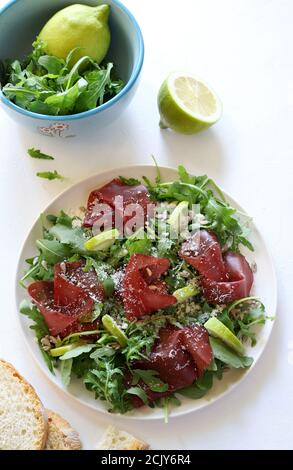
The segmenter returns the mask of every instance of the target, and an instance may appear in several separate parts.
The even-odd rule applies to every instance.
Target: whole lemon
[[[108,21],[110,10],[110,6],[105,4],[95,7],[86,6],[86,5],[75,4],[58,11],[46,24],[38,36],[45,43],[45,51],[49,54],[64,59],[73,48],[80,48],[74,54],[73,64],[81,57],[86,55],[89,56],[98,63],[103,60],[109,48],[111,36]]]

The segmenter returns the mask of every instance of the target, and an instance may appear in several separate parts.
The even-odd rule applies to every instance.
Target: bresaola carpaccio
[[[191,385],[196,379],[200,377],[211,362],[213,358],[213,353],[208,338],[208,334],[205,328],[199,325],[196,324],[182,328],[178,328],[171,326],[160,329],[159,339],[156,342],[147,360],[138,361],[133,365],[134,371],[136,368],[143,369],[149,369],[156,370],[163,381],[169,385],[169,391],[161,393],[154,392],[142,382],[141,385],[145,391],[150,401],[172,394],[175,391]],[[134,406],[138,407],[143,405],[142,401],[137,397],[133,397],[133,402]]]
[[[103,288],[97,279],[97,275],[93,269],[87,272],[83,271],[84,261],[78,261],[76,262],[67,262],[57,263],[54,268],[54,281],[37,281],[29,285],[28,292],[42,314],[49,328],[51,335],[59,335],[63,337],[73,331],[79,332],[85,330],[96,329],[97,323],[81,323],[80,319],[92,312],[95,300],[101,302],[104,298],[104,293]]]
[[[117,178],[111,181],[99,189],[92,191],[89,196],[87,204],[87,209],[83,223],[85,227],[91,228],[104,214],[104,219],[110,227],[115,225],[115,219],[114,215],[116,209],[117,216],[122,218],[124,224],[131,219],[136,206],[142,209],[144,222],[146,218],[148,206],[150,202],[149,194],[146,187],[141,184],[130,186],[124,183]],[[119,196],[123,198],[121,208],[116,196]],[[125,214],[126,208],[130,208],[129,213]]]
[[[208,302],[219,304],[225,304],[248,296],[250,292],[253,282],[253,274],[251,269],[245,258],[242,254],[229,251],[222,255],[220,245],[215,234],[206,230],[201,230],[184,243],[179,253],[180,257],[194,267],[201,274],[201,284],[204,296]]]
[[[160,280],[161,275],[169,269],[170,263],[167,258],[161,258],[140,254],[132,255],[126,268],[123,281],[122,294],[124,307],[126,316],[129,320],[133,320],[144,315],[151,313],[174,304],[177,302],[176,298],[168,293],[166,284]]]

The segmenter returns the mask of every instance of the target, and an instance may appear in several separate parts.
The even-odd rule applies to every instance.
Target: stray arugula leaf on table
[[[60,180],[64,180],[64,177],[61,175],[55,170],[53,172],[51,171],[37,172],[36,175],[37,176],[44,179],[52,180],[56,180],[56,179]]]
[[[29,156],[33,157],[32,158],[48,160],[54,160],[54,157],[53,157],[42,152],[38,149],[33,148],[29,148],[27,152],[28,152]]]

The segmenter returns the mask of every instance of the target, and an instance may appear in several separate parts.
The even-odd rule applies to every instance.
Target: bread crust
[[[46,410],[48,418],[48,436],[46,445],[45,450],[80,450],[82,446],[79,435],[64,418],[57,413],[50,410]]]
[[[40,450],[44,449],[47,438],[47,417],[45,409],[40,399],[32,385],[27,382],[27,380],[22,377],[12,364],[0,358],[0,363],[6,370],[11,376],[11,380],[16,381],[20,383],[26,396],[30,398],[30,402],[32,405],[34,415],[38,423],[38,428],[37,432],[36,441],[32,444],[33,448],[32,450]]]

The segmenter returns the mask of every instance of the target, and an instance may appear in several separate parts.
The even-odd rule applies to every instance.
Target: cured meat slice
[[[211,347],[208,338],[208,333],[205,328],[196,324],[179,329],[172,326],[165,327],[160,330],[159,337],[146,360],[136,361],[132,368],[148,369],[155,370],[159,373],[160,379],[169,385],[169,390],[163,393],[153,392],[145,383],[139,383],[145,391],[150,401],[155,400],[160,397],[167,396],[175,391],[191,385],[199,377],[212,361],[213,356]],[[132,399],[134,406],[142,406],[143,402],[137,397]]]
[[[29,286],[28,291],[34,302],[38,307],[44,318],[52,335],[59,335],[63,337],[72,332],[78,332],[96,329],[97,323],[80,323],[80,319],[84,316],[90,314],[94,306],[94,302],[99,302],[103,301],[104,295],[104,289],[98,281],[96,273],[93,269],[87,272],[83,271],[84,261],[77,261],[75,262],[64,262],[56,264],[54,268],[54,282],[50,281],[38,281],[33,283]]]
[[[103,286],[98,281],[97,275],[94,269],[90,269],[89,271],[84,271],[85,262],[81,260],[73,262],[65,262],[59,263],[54,266],[54,297],[56,305],[66,305],[75,300],[80,296],[86,294],[96,302],[103,302],[104,294]]]
[[[184,243],[179,253],[180,257],[198,270],[200,274],[212,280],[224,280],[226,275],[224,262],[222,256],[221,248],[216,235],[212,232],[205,230],[200,230]]]
[[[34,302],[37,306],[43,316],[52,336],[60,335],[63,336],[62,333],[72,325],[79,319],[85,315],[89,314],[92,310],[94,302],[88,295],[78,297],[75,301],[63,306],[56,306],[54,302],[54,283],[51,281],[36,281],[28,286],[28,292]]]
[[[108,183],[101,188],[91,192],[88,199],[87,210],[83,223],[85,227],[92,227],[96,221],[98,221],[102,215],[98,203],[108,205],[108,211],[106,211],[107,221],[111,221],[110,225],[114,226],[115,222],[114,217],[114,210],[116,209],[118,216],[123,218],[124,225],[132,216],[132,211],[126,215],[124,215],[125,208],[131,204],[139,205],[142,208],[144,217],[145,219],[147,212],[147,207],[150,202],[149,195],[146,187],[141,184],[133,186],[127,185],[117,178]],[[114,199],[118,196],[120,196],[124,199],[122,204]]]
[[[229,303],[247,296],[249,295],[253,282],[253,273],[244,256],[239,253],[228,252],[223,256],[227,277],[227,281],[216,281],[203,277],[202,284],[204,295],[207,301],[212,303],[221,304]]]
[[[201,230],[182,245],[179,256],[194,267],[198,271],[201,276],[201,282],[204,296],[208,302],[218,304],[225,304],[240,299],[249,295],[253,282],[253,273],[245,258],[242,254],[229,251],[222,255],[220,245],[215,234],[206,230]]]
[[[178,301],[174,296],[168,294],[166,285],[159,280],[159,277],[168,270],[170,263],[168,259],[155,257],[141,254],[132,255],[126,268],[122,286],[122,293],[123,301],[126,317],[131,320],[174,304]]]

